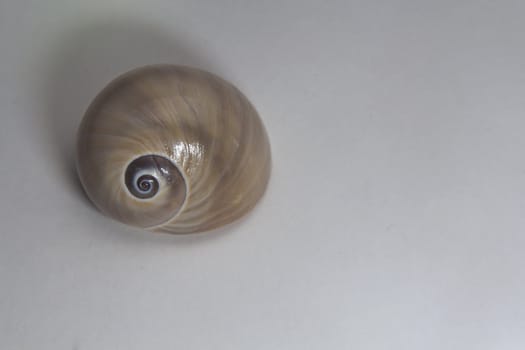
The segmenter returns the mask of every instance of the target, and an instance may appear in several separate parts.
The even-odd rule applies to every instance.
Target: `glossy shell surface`
[[[126,224],[147,229],[178,233],[188,233],[210,230],[227,224],[241,217],[254,207],[265,191],[270,174],[271,162],[269,141],[264,127],[255,109],[245,96],[231,84],[210,73],[187,67],[169,65],[146,66],[129,72],[112,81],[95,99],[89,107],[79,128],[77,148],[77,166],[81,182],[89,198],[103,213]]]

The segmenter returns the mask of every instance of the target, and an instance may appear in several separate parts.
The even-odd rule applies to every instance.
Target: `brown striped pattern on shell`
[[[141,67],[112,81],[95,99],[86,113],[78,132],[77,163],[80,179],[89,197],[102,212],[124,223],[149,229],[178,233],[185,233],[209,230],[232,222],[251,210],[264,192],[270,175],[271,161],[269,141],[264,127],[255,109],[241,92],[229,83],[210,73],[187,67],[168,65]],[[172,191],[159,191],[153,198],[146,200],[135,198],[127,189],[123,178],[127,167],[133,160],[146,155],[157,155],[169,159],[181,173],[184,180],[177,185],[185,187],[185,198],[183,202],[171,199]]]

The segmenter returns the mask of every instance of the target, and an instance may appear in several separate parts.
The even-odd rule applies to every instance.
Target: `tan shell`
[[[210,73],[187,67],[168,65],[159,65],[139,68],[116,78],[97,96],[88,109],[79,129],[77,151],[77,165],[80,178],[88,196],[102,212],[128,225],[175,233],[187,233],[213,229],[234,221],[249,211],[263,195],[270,175],[271,161],[269,141],[264,127],[256,111],[244,95],[231,84]],[[132,176],[128,182],[126,169],[143,169],[130,166],[136,160],[149,154],[156,167],[153,175],[160,187],[152,198],[139,198],[132,194],[135,185],[140,189],[152,189],[149,185],[140,184]],[[162,159],[168,159],[172,164],[162,163]],[[155,160],[160,158],[162,165]]]

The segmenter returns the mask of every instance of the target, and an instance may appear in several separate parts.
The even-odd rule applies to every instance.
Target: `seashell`
[[[228,224],[244,215],[253,208],[265,191],[270,174],[271,163],[270,146],[265,128],[256,111],[246,97],[230,83],[210,73],[192,68],[172,65],[157,65],[139,68],[120,76],[103,89],[88,108],[78,131],[77,156],[77,167],[80,179],[87,195],[100,211],[122,223],[147,229],[176,233],[188,233],[209,230]]]

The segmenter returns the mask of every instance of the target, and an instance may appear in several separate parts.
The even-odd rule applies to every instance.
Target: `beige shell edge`
[[[186,233],[210,230],[235,221],[252,209],[264,193],[270,176],[271,160],[269,140],[263,124],[253,106],[241,92],[228,82],[210,73],[188,67],[169,65],[158,65],[138,68],[115,79],[97,96],[88,109],[78,130],[77,155],[77,167],[81,182],[88,196],[102,212],[126,224],[147,229],[176,233]],[[177,191],[161,189],[155,197],[146,200],[134,197],[126,186],[125,173],[129,165],[138,157],[154,155],[168,159],[183,175]],[[178,196],[184,200],[174,200],[174,194]]]

